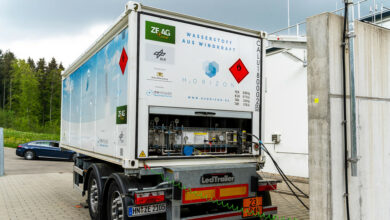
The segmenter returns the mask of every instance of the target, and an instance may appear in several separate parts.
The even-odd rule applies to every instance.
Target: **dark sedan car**
[[[23,157],[28,160],[30,160],[38,158],[46,158],[61,159],[74,160],[76,156],[75,152],[70,150],[62,149],[59,146],[59,142],[57,141],[43,140],[37,140],[39,141],[34,141],[22,144],[17,147],[16,151],[16,155]]]

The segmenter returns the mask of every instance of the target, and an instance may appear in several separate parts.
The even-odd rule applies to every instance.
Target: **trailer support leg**
[[[180,219],[180,202],[178,201],[173,200],[169,202],[168,202],[167,206],[167,210],[166,215],[167,219]]]

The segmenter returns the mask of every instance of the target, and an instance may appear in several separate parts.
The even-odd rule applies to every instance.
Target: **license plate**
[[[166,211],[166,203],[159,203],[157,204],[148,205],[140,206],[129,206],[128,209],[128,216],[131,217],[135,216],[148,215],[153,214],[162,213]]]
[[[244,217],[259,216],[262,214],[262,197],[253,197],[249,198],[243,199],[243,212],[242,216]]]

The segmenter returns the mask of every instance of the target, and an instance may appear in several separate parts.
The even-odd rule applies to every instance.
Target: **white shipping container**
[[[83,154],[117,164],[129,169],[143,167],[146,162],[151,166],[183,165],[204,164],[258,162],[259,152],[250,142],[246,142],[246,132],[261,136],[262,92],[263,40],[266,36],[264,32],[259,32],[147,7],[133,2],[129,2],[124,13],[112,27],[105,33],[79,58],[63,73],[61,137],[61,146]],[[186,133],[199,136],[198,129],[207,129],[201,134],[204,146],[198,147],[203,143],[194,136],[187,144]],[[170,142],[171,131],[175,132],[174,141]],[[238,134],[238,141],[234,142],[233,132]]]

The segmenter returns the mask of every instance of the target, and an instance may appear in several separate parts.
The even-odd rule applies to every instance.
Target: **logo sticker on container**
[[[127,122],[127,105],[123,105],[125,106],[118,106],[116,110],[116,124],[126,124]]]
[[[146,60],[148,61],[155,62],[163,64],[174,64],[175,55],[175,51],[173,47],[157,45],[147,43],[145,46],[145,52]]]
[[[156,41],[158,41],[168,43],[175,44],[175,26],[168,25],[149,21],[145,21],[145,39]]]

